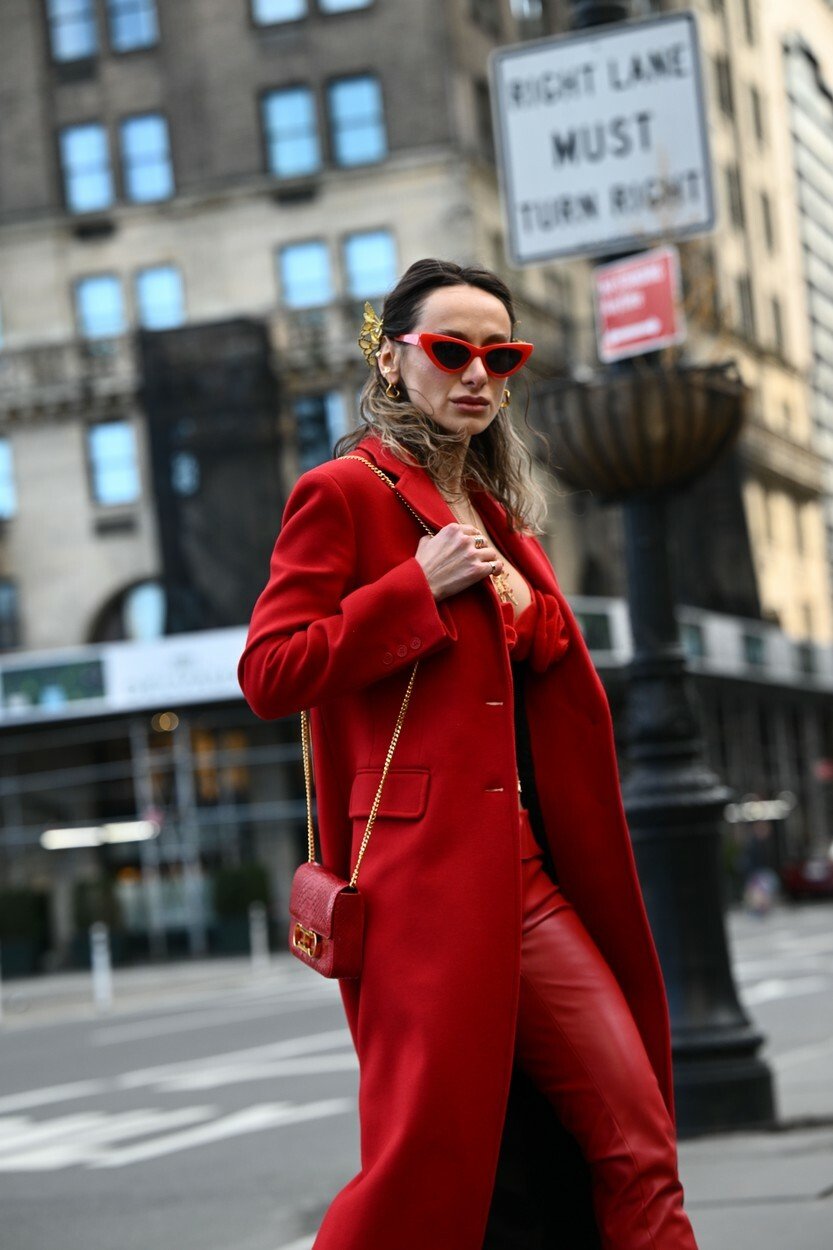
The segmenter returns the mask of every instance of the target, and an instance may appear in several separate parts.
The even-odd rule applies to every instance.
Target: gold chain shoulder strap
[[[419,664],[418,660],[414,665],[399,713],[378,786],[356,861],[349,883],[352,888],[356,888],[361,863],[368,845],[380,802],[382,791],[399,737]],[[307,811],[308,862],[315,863],[315,838],[312,814],[311,749],[309,718],[306,710],[301,711],[301,729]],[[364,464],[387,484],[429,534],[434,533],[400,494],[391,480],[379,469],[363,457],[348,455],[342,458],[357,460]]]
[[[364,464],[373,472],[383,480],[394,492],[406,508],[410,511],[417,521],[426,531],[429,535],[433,535],[435,531],[430,528],[398,491],[395,485],[383,471],[363,457],[355,455],[349,454],[341,458],[356,460]]]

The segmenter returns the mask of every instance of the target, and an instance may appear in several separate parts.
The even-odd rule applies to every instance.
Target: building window
[[[798,500],[794,500],[794,518],[796,549],[799,555],[804,556],[805,552],[804,529],[804,511],[801,504]],[[812,629],[807,632],[812,632]]]
[[[107,0],[107,7],[110,41],[113,51],[124,52],[154,46],[159,38],[157,13],[155,0]]]
[[[76,315],[79,333],[86,339],[110,338],[125,333],[126,324],[121,284],[115,275],[102,274],[81,279],[76,283],[75,290]]]
[[[12,451],[10,440],[6,437],[0,437],[0,520],[7,520],[15,516],[17,509],[17,501]]]
[[[140,495],[140,485],[136,436],[132,425],[125,421],[110,421],[88,426],[87,435],[93,497],[96,503],[104,505],[118,505],[136,502]]]
[[[738,166],[734,164],[727,167],[726,172],[727,194],[730,209],[731,221],[739,229],[743,229],[745,225],[745,215],[740,174]]]
[[[129,118],[121,124],[121,147],[125,194],[130,201],[143,203],[169,199],[174,189],[167,123],[165,118],[157,114],[147,114]]]
[[[182,325],[185,319],[183,286],[180,271],[170,264],[143,269],[137,273],[135,281],[136,301],[139,322],[143,328],[151,330],[164,330]]]
[[[763,146],[765,142],[764,120],[762,99],[759,91],[755,86],[751,86],[750,91],[751,107],[754,131],[759,145]]]
[[[267,25],[296,20],[307,15],[307,0],[252,0],[251,12],[254,22],[259,25]]]
[[[394,239],[389,231],[380,230],[353,234],[344,241],[344,258],[348,292],[352,298],[365,299],[385,293],[395,284],[397,273],[397,259]]]
[[[331,458],[335,442],[346,432],[345,404],[340,392],[332,391],[324,394],[300,396],[294,403],[294,408],[299,465],[299,471],[303,472]]]
[[[113,186],[106,130],[101,124],[85,124],[65,128],[60,135],[60,152],[66,204],[70,212],[77,213],[96,211],[107,207],[113,203]]]
[[[742,636],[742,641],[744,660],[748,666],[759,668],[764,667],[766,663],[766,652],[765,637],[758,633],[744,632]]]
[[[374,76],[366,75],[336,80],[329,85],[328,94],[333,153],[336,163],[342,166],[353,166],[381,161],[386,154],[387,144],[380,84]]]
[[[318,0],[319,8],[325,13],[337,13],[365,8],[369,7],[373,0]]]
[[[729,118],[734,118],[734,100],[730,65],[727,56],[716,56],[714,63],[717,83],[718,99],[722,112]]]
[[[19,600],[17,584],[9,578],[2,577],[0,581],[0,649],[7,650],[18,647],[20,643],[20,625]]]
[[[754,339],[755,333],[754,306],[752,296],[751,282],[748,275],[741,275],[737,281],[737,290],[740,327],[744,336],[749,339]]]
[[[199,490],[201,482],[201,475],[199,459],[191,452],[180,450],[172,456],[170,464],[171,485],[174,493],[181,497],[190,497],[195,495]]]
[[[263,123],[267,146],[269,170],[279,177],[301,176],[320,169],[321,159],[315,101],[312,91],[305,87],[294,87],[271,92],[263,98]]]
[[[767,248],[771,254],[775,251],[775,241],[774,224],[770,196],[765,192],[761,192],[761,210],[764,236]]]
[[[751,45],[755,43],[755,25],[753,7],[753,0],[743,0],[743,11],[745,34],[747,43]]]
[[[281,247],[279,254],[280,285],[284,305],[289,308],[305,308],[321,306],[330,302],[333,296],[328,249],[324,243],[318,240]]]
[[[703,628],[699,623],[691,622],[683,622],[680,627],[682,645],[686,655],[689,659],[700,660],[705,657],[705,637]]]
[[[773,340],[776,351],[783,356],[785,347],[784,323],[781,303],[779,297],[772,297],[771,304]]]
[[[121,602],[121,611],[123,626],[123,638],[127,640],[152,641],[164,635],[166,608],[166,595],[163,586],[157,581],[149,580],[132,587],[124,593]]]
[[[98,41],[95,14],[95,0],[47,0],[47,9],[52,57],[55,61],[65,62],[94,56],[98,49]]]

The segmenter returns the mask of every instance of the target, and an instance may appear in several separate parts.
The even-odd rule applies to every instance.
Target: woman
[[[354,862],[413,662],[421,661],[360,879],[368,913],[362,976],[340,986],[360,1065],[361,1170],[329,1206],[315,1250],[477,1250],[486,1245],[546,1245],[584,1246],[559,1236],[561,1208],[528,1218],[511,1153],[542,1104],[575,1140],[589,1172],[598,1241],[606,1250],[696,1250],[677,1175],[668,1017],[661,975],[646,918],[621,802],[608,704],[584,643],[529,520],[537,495],[528,478],[529,458],[509,419],[506,380],[532,349],[510,347],[516,323],[510,291],[491,272],[428,259],[412,266],[385,301],[381,322],[368,315],[360,341],[372,371],[362,396],[362,426],[335,449],[345,454],[302,475],[288,500],[266,587],[255,606],[238,678],[253,711],[268,719],[311,708],[322,860],[344,877]],[[545,1187],[550,1160],[537,1152],[526,1160]],[[497,1209],[496,1172],[517,1200]],[[508,1125],[509,1086],[519,1095],[520,1121]],[[355,457],[367,460],[396,484],[396,493]],[[561,1167],[551,1160],[549,1183],[556,1186]]]

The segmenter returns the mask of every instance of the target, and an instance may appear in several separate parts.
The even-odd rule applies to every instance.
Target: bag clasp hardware
[[[297,949],[301,950],[311,958],[316,959],[320,957],[322,944],[320,935],[296,922],[293,932],[293,944]]]

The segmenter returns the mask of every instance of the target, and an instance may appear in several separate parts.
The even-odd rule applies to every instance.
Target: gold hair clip
[[[366,301],[364,305],[364,317],[358,341],[360,347],[370,368],[374,367],[375,361],[379,348],[382,330],[382,321],[376,313],[370,303]]]

